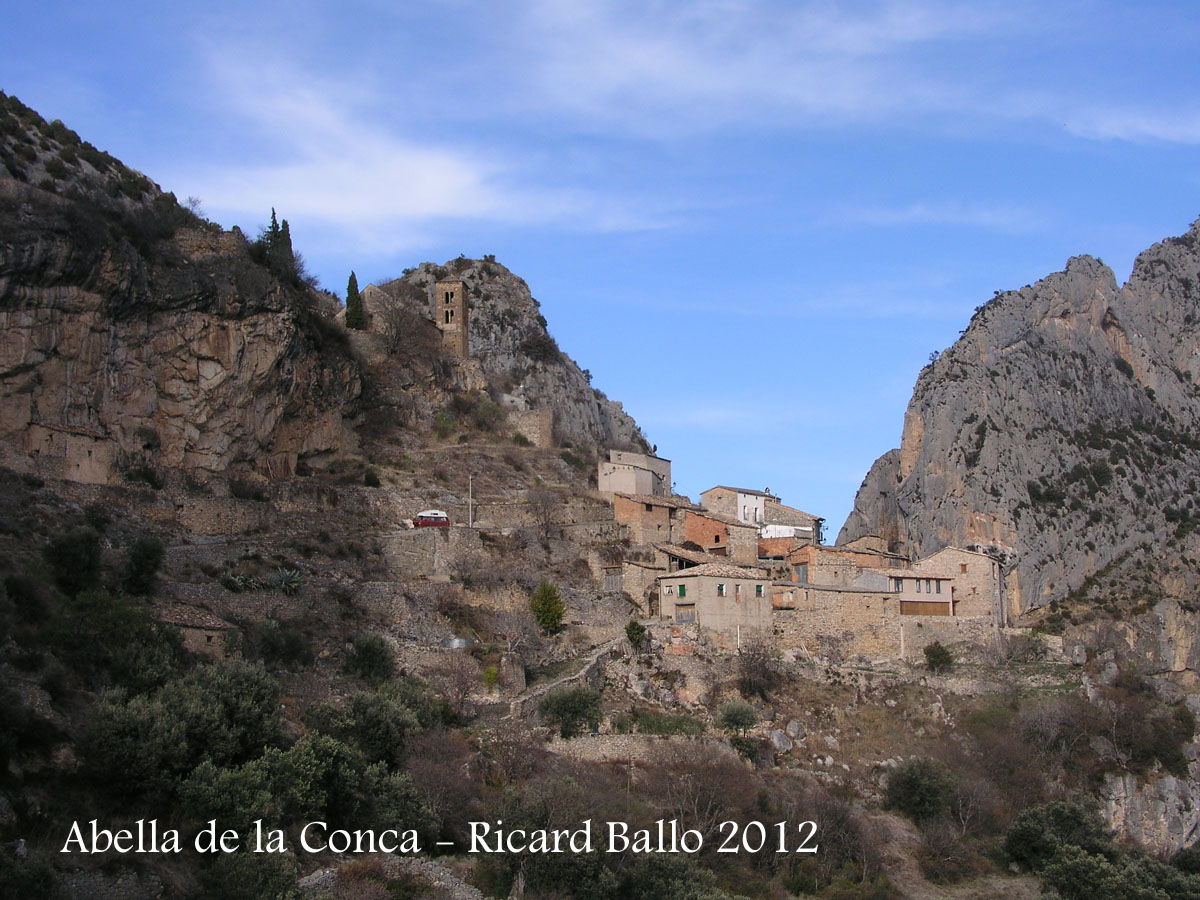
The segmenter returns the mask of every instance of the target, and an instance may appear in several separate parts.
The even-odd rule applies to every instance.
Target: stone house
[[[945,579],[952,584],[955,612],[955,616],[994,616],[1004,626],[1003,584],[1000,563],[988,555],[963,548],[947,547],[914,563],[911,571],[914,576],[924,576],[924,580]]]
[[[227,651],[226,638],[233,630],[233,626],[206,610],[180,603],[171,603],[155,606],[154,611],[155,618],[162,623],[176,627],[180,631],[185,648],[191,652],[203,654],[217,660],[229,658],[231,654]]]
[[[760,532],[761,536],[769,538],[792,537],[800,544],[820,544],[822,536],[824,518],[784,505],[777,496],[767,493],[763,504],[764,524]]]
[[[687,512],[700,510],[684,498],[666,497],[641,494],[633,495],[618,493],[613,495],[613,514],[621,530],[621,538],[638,544],[669,543],[682,543],[687,540],[685,533],[685,519]]]
[[[702,548],[705,552],[715,556],[726,557],[741,565],[756,565],[758,558],[758,532],[756,526],[744,523],[735,518],[707,510],[687,510],[684,522],[684,541],[689,541]]]
[[[717,638],[720,643],[736,646],[740,641],[754,634],[769,634],[772,627],[770,581],[762,570],[717,563],[706,563],[659,576],[660,617],[681,626],[691,625]]]
[[[770,492],[719,485],[701,493],[701,504],[706,509],[738,520],[743,523],[759,526],[767,522],[765,509]]]
[[[597,490],[603,494],[610,495],[617,493],[663,497],[671,495],[671,461],[647,454],[628,451],[608,450],[609,459],[598,463]]]
[[[860,583],[860,579],[865,571],[888,571],[910,568],[911,564],[907,557],[881,551],[871,545],[863,546],[840,545],[831,547],[816,545],[805,545],[792,549],[784,555],[784,560],[792,571],[792,580],[796,582],[847,587]],[[885,590],[887,582],[878,582]]]
[[[853,544],[833,547],[805,546],[786,554],[791,577],[771,584],[772,606],[776,638],[782,646],[831,659],[865,656],[874,659],[920,656],[925,646],[937,640],[947,643],[967,642],[983,646],[995,646],[1002,621],[1000,563],[982,553],[951,547],[915,562],[884,550],[882,542],[864,539]]]

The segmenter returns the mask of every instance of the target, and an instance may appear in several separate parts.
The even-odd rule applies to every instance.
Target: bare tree
[[[532,516],[536,531],[544,549],[548,551],[551,538],[554,533],[557,521],[560,502],[553,492],[545,489],[531,490],[527,495],[527,502]]]
[[[480,685],[482,680],[478,664],[472,657],[460,652],[453,652],[446,655],[430,670],[431,679],[456,714],[461,717],[468,716],[471,710],[470,695]]]

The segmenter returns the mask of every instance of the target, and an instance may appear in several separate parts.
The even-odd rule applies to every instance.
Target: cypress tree
[[[357,284],[356,274],[352,271],[349,277],[346,295],[346,303],[345,324],[347,328],[360,330],[366,327],[366,318],[361,296]]]

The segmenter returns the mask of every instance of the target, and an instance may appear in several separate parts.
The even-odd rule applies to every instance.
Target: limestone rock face
[[[1200,786],[1193,771],[1192,777],[1182,780],[1166,773],[1155,780],[1141,783],[1132,775],[1106,775],[1102,797],[1104,814],[1110,825],[1125,838],[1150,851],[1168,857],[1193,844],[1200,832]],[[1200,769],[1194,762],[1190,769]]]
[[[84,198],[66,199],[16,181],[0,180],[0,453],[12,468],[93,483],[111,483],[130,473],[183,468],[200,477],[229,470],[255,470],[267,475],[292,474],[299,459],[339,452],[353,436],[342,424],[360,390],[360,376],[314,290],[282,281],[250,257],[249,244],[240,234],[165,225],[152,205],[143,211],[149,235],[130,235],[113,226]]]
[[[1091,257],[1072,258],[1065,269],[1033,285],[999,295],[978,309],[960,339],[920,373],[907,411],[900,447],[879,458],[864,481],[838,542],[876,532],[910,553],[926,555],[948,545],[971,546],[1001,555],[1013,566],[1005,584],[1011,610],[1020,611],[1054,601],[1133,548],[1164,540],[1178,529],[1174,513],[1197,488],[1200,445],[1200,221],[1187,234],[1158,243],[1139,256],[1129,282],[1119,288],[1109,268]]]
[[[479,364],[488,382],[502,393],[505,404],[517,410],[552,410],[556,436],[571,443],[648,450],[643,434],[619,402],[612,401],[591,387],[587,375],[559,348],[547,331],[547,324],[526,282],[492,259],[474,260],[460,258],[440,267],[426,262],[401,278],[378,287],[416,313],[429,318],[434,315],[433,283],[439,280],[463,280],[468,294],[469,353]]]

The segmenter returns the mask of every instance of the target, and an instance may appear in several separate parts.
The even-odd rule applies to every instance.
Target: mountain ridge
[[[1176,530],[1163,511],[1187,501],[1195,486],[1190,475],[1200,463],[1200,422],[1196,410],[1200,380],[1200,290],[1199,219],[1186,234],[1156,243],[1138,256],[1129,280],[1119,288],[1110,269],[1092,256],[1073,256],[1062,270],[1019,290],[1000,293],[977,310],[960,338],[920,373],[907,409],[900,447],[881,456],[866,476],[838,539],[840,543],[874,532],[909,552],[926,554],[951,544],[988,549],[1012,565],[1007,587],[1010,610],[1015,614],[1062,597],[1109,563],[1141,544],[1166,539]]]

